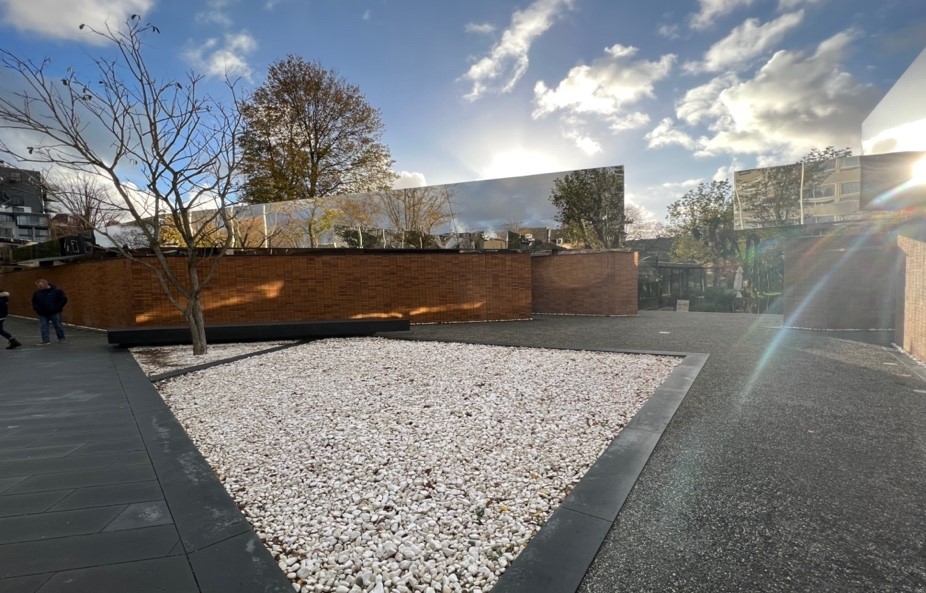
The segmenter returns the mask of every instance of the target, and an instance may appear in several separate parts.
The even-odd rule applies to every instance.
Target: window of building
[[[828,159],[830,160],[823,161],[820,165],[820,170],[823,172],[828,172],[836,170],[836,159]]]
[[[37,216],[33,215],[21,215],[17,217],[17,224],[21,226],[33,226],[37,227],[42,226],[46,226],[46,223],[44,217]]]
[[[849,156],[845,157],[839,157],[839,168],[842,169],[858,168],[860,165],[860,161],[858,156]]]
[[[12,222],[14,219],[12,215],[0,213],[0,222]]]
[[[818,198],[835,197],[835,184],[825,184],[813,188],[812,196],[814,199]]]
[[[859,193],[860,189],[860,182],[844,182],[840,184],[840,195],[855,194]]]
[[[826,215],[828,216],[818,216],[814,217],[814,222],[817,223],[827,223],[834,222],[835,216],[831,215]]]
[[[49,230],[40,228],[39,229],[35,229],[35,236],[38,238],[45,238],[49,236]]]
[[[17,233],[18,237],[23,238],[32,238],[32,229],[28,228],[20,228]]]

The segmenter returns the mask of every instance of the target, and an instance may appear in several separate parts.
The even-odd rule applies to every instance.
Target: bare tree
[[[57,213],[67,215],[70,222],[67,226],[65,234],[76,234],[88,231],[103,231],[107,226],[117,223],[123,212],[111,198],[107,189],[107,184],[97,176],[79,172],[73,175],[62,176],[46,182],[48,198]]]
[[[114,50],[115,58],[96,58],[93,75],[81,75],[70,67],[63,72],[52,72],[50,59],[37,63],[0,49],[0,62],[12,75],[21,89],[0,97],[0,128],[22,132],[35,139],[34,145],[19,150],[0,141],[0,150],[22,162],[31,162],[103,176],[152,249],[155,262],[122,249],[123,254],[154,270],[166,297],[188,321],[195,355],[207,352],[201,293],[212,277],[233,234],[227,232],[219,248],[199,249],[206,234],[213,233],[216,226],[228,228],[227,202],[233,194],[238,160],[235,140],[240,126],[234,83],[226,81],[232,98],[229,104],[200,93],[202,77],[191,72],[182,81],[156,78],[144,59],[142,37],[160,31],[134,14],[122,28],[97,30],[83,24],[79,27],[104,39]],[[177,229],[184,257],[182,266],[175,266],[160,245],[161,227],[167,223]],[[191,215],[211,205],[206,214]]]
[[[402,237],[402,245],[422,246],[427,237],[430,237],[435,228],[451,220],[451,206],[453,195],[453,187],[448,185],[411,188],[388,191],[375,194],[386,222]]]

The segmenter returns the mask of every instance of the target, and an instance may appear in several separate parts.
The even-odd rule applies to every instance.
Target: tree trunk
[[[207,353],[208,345],[206,340],[204,319],[200,300],[198,297],[191,303],[186,315],[190,328],[194,355],[202,355]]]
[[[195,260],[188,263],[188,271],[190,283],[190,289],[191,299],[187,306],[185,314],[190,328],[194,355],[203,355],[207,353],[208,347],[205,332],[205,325],[202,307],[200,284]]]

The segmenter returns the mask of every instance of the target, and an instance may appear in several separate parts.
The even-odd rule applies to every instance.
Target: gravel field
[[[292,581],[295,591],[349,593],[486,592],[602,451],[679,362],[675,357],[517,348],[366,338],[320,340],[159,382],[159,391]],[[185,348],[160,358],[174,367],[204,363]],[[149,374],[167,371],[151,361],[160,356],[135,352]],[[227,347],[226,357],[273,345]]]

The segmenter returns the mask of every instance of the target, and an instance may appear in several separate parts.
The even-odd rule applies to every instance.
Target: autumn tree
[[[292,55],[271,65],[266,79],[240,108],[244,124],[239,140],[242,151],[243,199],[252,204],[293,200],[309,200],[306,221],[311,247],[316,245],[318,232],[313,222],[331,209],[324,197],[340,194],[352,194],[382,190],[390,187],[395,177],[391,170],[392,162],[388,148],[380,142],[384,128],[379,111],[368,104],[359,87],[349,84],[334,71]]]
[[[626,225],[630,221],[625,217],[624,198],[624,171],[622,166],[572,171],[564,176],[554,180],[550,199],[557,210],[556,219],[588,248],[611,248],[622,247],[622,240]]]
[[[673,258],[677,261],[704,263],[714,262],[737,254],[739,250],[733,224],[733,198],[731,184],[725,180],[699,184],[669,206],[667,219],[669,233],[675,239],[673,249]]]
[[[851,155],[852,151],[848,148],[838,149],[831,145],[822,150],[814,148],[797,163],[737,173],[737,196],[744,213],[748,213],[749,218],[760,226],[781,226],[801,223],[802,198],[812,197],[814,189],[822,183],[831,170],[826,167],[828,161]]]
[[[73,68],[54,70],[49,59],[37,63],[0,49],[0,64],[8,71],[7,83],[17,90],[0,95],[0,127],[34,139],[32,146],[21,148],[0,141],[0,150],[23,163],[41,163],[62,169],[99,176],[107,181],[107,189],[132,218],[136,229],[153,249],[153,258],[143,257],[124,249],[124,255],[153,270],[167,298],[189,324],[194,354],[204,354],[207,350],[201,293],[213,276],[231,235],[216,249],[203,250],[196,248],[211,226],[227,227],[227,204],[234,192],[238,163],[235,140],[239,130],[239,114],[235,100],[235,85],[227,80],[231,98],[226,102],[201,93],[202,77],[191,72],[181,80],[157,77],[146,62],[143,38],[160,31],[133,14],[122,29],[79,27],[89,35],[96,35],[113,48],[112,57],[95,58],[93,71],[83,75]],[[159,244],[162,225],[171,224],[178,230],[183,260],[179,267]],[[200,224],[192,213],[209,206],[214,225]]]

